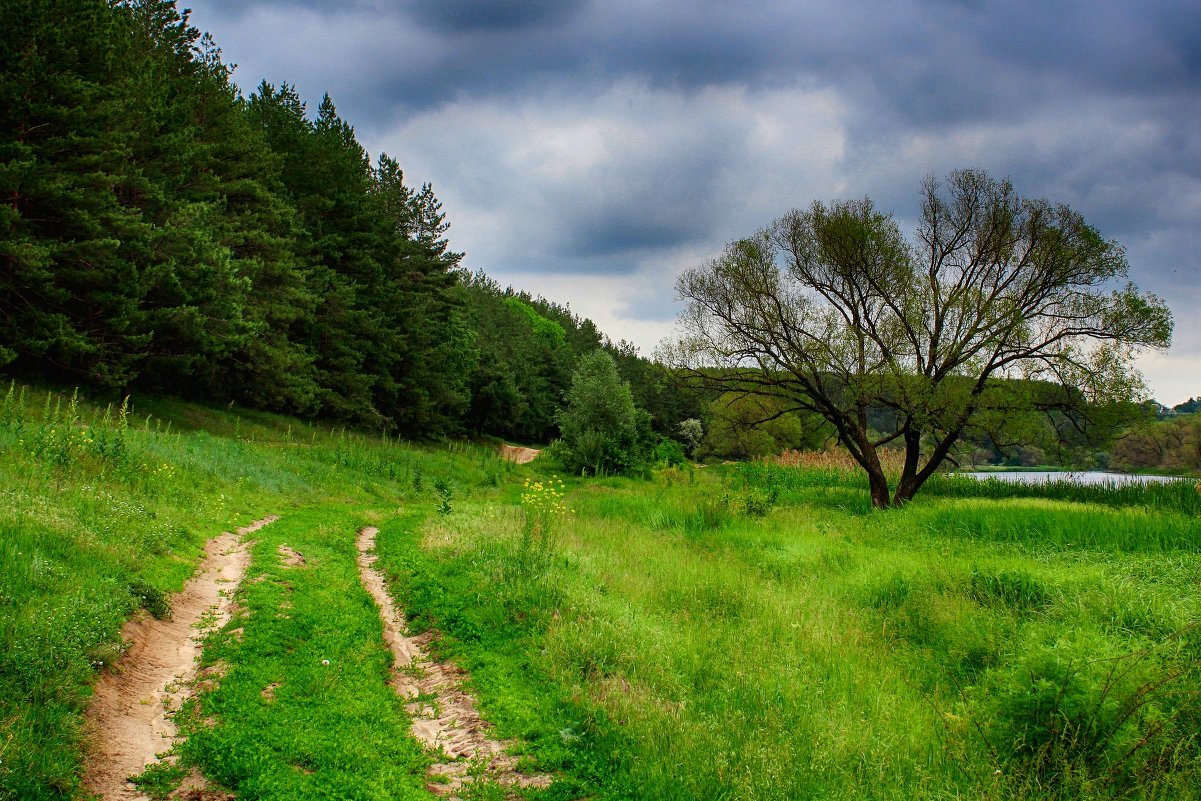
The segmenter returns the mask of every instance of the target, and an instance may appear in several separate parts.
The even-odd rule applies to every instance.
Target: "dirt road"
[[[172,747],[178,734],[170,716],[182,704],[196,675],[201,642],[206,634],[223,626],[229,620],[234,594],[251,560],[244,537],[279,518],[267,517],[232,533],[225,533],[209,541],[199,571],[172,600],[170,620],[157,620],[141,614],[122,627],[122,638],[130,644],[128,650],[98,681],[85,719],[91,750],[85,765],[84,787],[107,801],[132,801],[145,798],[127,778],[141,772]]]

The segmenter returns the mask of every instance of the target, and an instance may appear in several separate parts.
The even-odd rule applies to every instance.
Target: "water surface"
[[[1036,484],[1063,482],[1087,486],[1105,485],[1120,486],[1136,483],[1160,483],[1181,480],[1178,476],[1140,475],[1098,471],[989,471],[977,472],[961,471],[957,474],[969,476],[982,480],[992,478],[1013,483]]]

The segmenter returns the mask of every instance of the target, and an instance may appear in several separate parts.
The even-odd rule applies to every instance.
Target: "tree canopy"
[[[1131,363],[1138,348],[1168,346],[1173,327],[1164,301],[1125,282],[1129,268],[1121,245],[1104,237],[1067,206],[1019,196],[1010,183],[973,169],[923,182],[921,217],[914,236],[906,239],[891,215],[878,210],[870,199],[812,204],[807,210],[791,212],[755,234],[731,243],[720,256],[682,274],[676,288],[687,305],[678,322],[678,336],[662,349],[661,359],[706,389],[769,397],[781,402],[779,414],[794,410],[820,414],[867,475],[874,505],[882,507],[909,500],[948,457],[963,436],[990,428],[997,430],[1033,409],[1079,415],[1088,402],[1127,400],[1142,393],[1141,379]],[[884,446],[904,449],[904,469],[891,486],[878,455]],[[1037,380],[1060,389],[1036,398],[1020,390]],[[888,431],[871,426],[871,412],[890,411]]]
[[[0,218],[0,360],[18,372],[121,391],[139,388],[336,417],[429,435],[451,429],[467,399],[465,376],[475,356],[461,305],[451,295],[458,255],[447,251],[440,207],[429,186],[406,188],[398,164],[384,155],[374,167],[328,96],[312,117],[292,87],[263,84],[250,98],[242,97],[217,49],[170,0],[39,2],[4,5],[0,84],[5,87],[0,124],[0,191],[6,199]]]
[[[0,367],[13,373],[117,393],[153,391],[341,420],[423,438],[459,433],[490,434],[546,443],[557,435],[556,416],[580,357],[600,348],[611,353],[659,431],[668,432],[700,407],[626,343],[613,344],[591,323],[564,306],[466,274],[448,239],[449,222],[432,185],[407,183],[400,161],[386,154],[369,155],[329,96],[310,110],[294,85],[262,83],[247,96],[237,88],[218,48],[172,0],[39,0],[0,4],[0,311]]]

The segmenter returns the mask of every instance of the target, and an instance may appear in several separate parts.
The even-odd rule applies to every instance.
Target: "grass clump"
[[[155,801],[166,801],[187,775],[187,770],[178,764],[164,761],[156,763],[137,776],[131,778],[132,783],[144,794]]]
[[[982,604],[994,604],[1018,612],[1044,609],[1052,600],[1051,593],[1041,581],[1025,570],[1006,570],[992,571],[973,566],[968,581],[968,593],[973,599]]]
[[[1007,786],[1017,797],[1189,797],[1199,774],[1198,710],[1195,696],[1199,665],[1176,649],[1178,637],[1132,652],[1114,648],[1113,642],[1083,631],[1064,636],[1047,633],[1054,639],[1028,643],[1009,669],[993,671],[974,692],[980,723],[975,732],[996,756]],[[1180,632],[1181,637],[1191,636],[1191,629]]]
[[[144,580],[136,578],[129,583],[130,592],[141,608],[145,609],[156,619],[162,620],[171,618],[171,605],[166,593]]]

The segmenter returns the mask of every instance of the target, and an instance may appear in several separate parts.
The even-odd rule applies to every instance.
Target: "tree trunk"
[[[959,439],[961,432],[957,431],[947,437],[933,449],[925,466],[919,470],[911,479],[902,481],[897,488],[894,499],[894,504],[901,505],[911,500],[947,457],[950,451],[951,445]]]
[[[910,501],[922,484],[915,478],[910,478],[909,480],[900,482],[895,490],[893,501],[894,505],[900,506]]]
[[[864,468],[868,474],[872,501],[872,505],[876,508],[882,509],[890,507],[890,497],[888,481],[881,466],[878,464]]]
[[[920,458],[920,433],[906,427],[904,438],[906,448],[903,470],[893,498],[893,505],[902,505],[912,498],[921,484],[917,480],[918,466]]]

